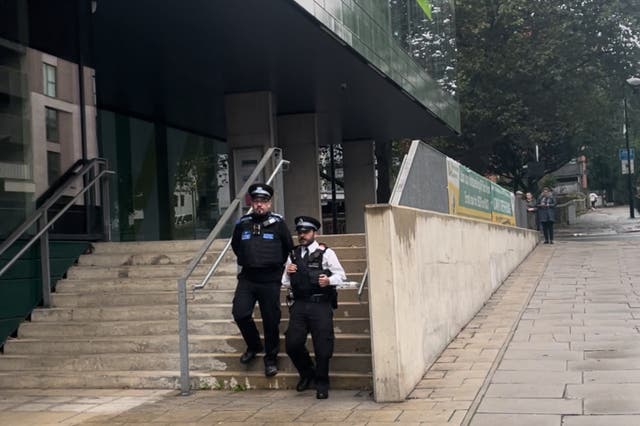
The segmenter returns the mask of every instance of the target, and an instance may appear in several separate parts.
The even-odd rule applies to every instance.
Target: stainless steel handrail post
[[[110,188],[108,178],[101,181],[100,194],[102,208],[103,232],[103,236],[105,241],[111,241],[111,232],[110,199]],[[108,170],[108,163],[109,162],[105,161],[104,166],[104,170]]]
[[[180,278],[178,281],[178,303],[179,325],[179,340],[180,362],[180,387],[182,396],[187,396],[190,392],[189,363],[188,322],[186,278]]]
[[[40,258],[41,280],[41,290],[43,305],[46,309],[51,306],[51,288],[50,265],[49,240],[49,236],[47,220],[47,211],[45,210],[43,215],[39,218],[39,230],[45,230],[40,237]]]
[[[188,310],[186,294],[186,283],[205,254],[229,220],[235,215],[237,210],[240,206],[240,202],[244,197],[247,192],[249,187],[256,179],[268,163],[274,154],[279,154],[283,151],[278,147],[273,147],[268,149],[254,170],[243,185],[220,219],[218,221],[194,257],[185,270],[182,276],[177,280],[178,294],[179,318],[179,327],[180,365],[180,379],[181,395],[185,396],[190,394],[189,360],[188,335]],[[229,241],[226,245],[231,245]]]
[[[364,270],[363,277],[362,276],[361,282],[359,286],[357,294],[358,296],[358,301],[361,302],[361,298],[368,275],[368,267]]]

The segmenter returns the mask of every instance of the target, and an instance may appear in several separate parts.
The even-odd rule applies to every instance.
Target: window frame
[[[51,150],[47,150],[47,178],[48,186],[52,186],[55,181],[61,176],[62,172],[62,162],[61,153],[56,151]],[[57,165],[58,169],[56,175],[52,175],[52,168],[51,166],[52,162],[51,158],[53,153],[53,155],[57,156]]]
[[[59,111],[54,108],[49,107],[45,107],[45,125],[46,141],[54,143],[60,143],[60,115]],[[53,113],[52,117],[49,113]]]
[[[43,62],[43,94],[53,98],[57,97],[57,66]]]

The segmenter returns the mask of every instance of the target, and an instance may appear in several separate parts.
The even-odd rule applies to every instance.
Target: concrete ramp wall
[[[429,367],[446,346],[473,317],[505,279],[525,258],[537,244],[538,234],[534,231],[406,207],[386,205],[375,205],[366,207],[366,231],[369,273],[369,291],[375,400],[379,402],[402,401],[410,393]]]

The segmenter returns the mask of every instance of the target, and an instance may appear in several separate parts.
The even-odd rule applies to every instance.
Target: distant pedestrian
[[[553,244],[553,230],[555,219],[555,207],[557,203],[555,197],[549,187],[544,187],[541,195],[538,200],[537,206],[538,210],[537,210],[540,223],[542,227],[545,241],[543,242],[546,244]]]
[[[595,210],[595,208],[598,198],[597,194],[592,192],[592,193],[589,194],[589,197],[591,205],[591,209],[594,210]]]
[[[525,195],[525,200],[527,212],[527,228],[537,230],[539,229],[537,217],[537,202],[532,193],[528,191]]]

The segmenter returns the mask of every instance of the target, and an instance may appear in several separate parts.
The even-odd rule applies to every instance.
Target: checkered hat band
[[[301,228],[306,228],[317,229],[316,225],[310,222],[306,221],[299,221],[296,225],[296,227]]]

